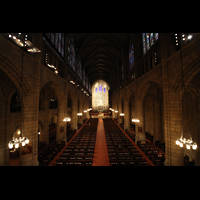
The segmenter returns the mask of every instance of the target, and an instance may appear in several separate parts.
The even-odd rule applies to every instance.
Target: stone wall
[[[132,117],[134,111],[140,122],[136,124],[136,140],[145,140],[145,131],[147,131],[154,136],[154,140],[160,140],[161,142],[165,142],[165,150],[166,156],[165,165],[173,165],[178,166],[184,164],[183,160],[185,154],[189,156],[191,160],[195,159],[195,165],[200,165],[199,152],[200,152],[199,148],[195,151],[184,148],[181,148],[175,144],[176,139],[180,138],[182,125],[182,86],[181,69],[180,50],[176,51],[174,45],[171,41],[169,34],[159,34],[159,38],[157,46],[158,57],[159,63],[151,69],[145,66],[147,64],[149,67],[149,55],[153,53],[153,47],[147,54],[142,56],[135,64],[136,68],[136,80],[127,85],[120,89],[112,95],[113,109],[121,111],[121,103],[124,99],[125,114],[124,123],[128,129],[130,126],[131,120],[128,116],[131,114]],[[189,123],[193,139],[199,147],[200,143],[199,137],[200,135],[200,129],[198,119],[200,114],[199,105],[200,83],[199,85],[200,75],[200,35],[196,33],[193,40],[182,48],[184,76],[184,81],[188,92],[187,99],[187,105],[189,117]],[[186,105],[183,110],[184,116],[184,123],[185,137],[189,137],[187,114]],[[133,92],[135,97],[135,111],[126,100],[133,96]],[[140,71],[143,66],[147,69],[147,72],[140,76]],[[138,127],[142,127],[142,133],[138,133]],[[134,83],[135,87],[135,92],[134,89]]]
[[[0,35],[0,72],[2,77],[0,81],[0,95],[1,99],[0,122],[0,165],[9,165],[9,155],[8,142],[11,140],[16,129],[20,127],[21,131],[25,137],[28,137],[30,141],[30,146],[32,146],[32,153],[20,156],[20,165],[38,165],[38,129],[40,129],[40,141],[44,141],[48,144],[49,130],[49,126],[52,122],[52,117],[57,114],[57,125],[56,140],[59,141],[63,140],[66,141],[66,122],[62,122],[67,115],[67,98],[69,93],[72,98],[72,116],[71,127],[76,128],[78,123],[77,112],[77,105],[78,99],[82,103],[79,112],[83,112],[83,110],[88,108],[91,97],[88,97],[76,87],[69,83],[66,76],[71,73],[67,66],[67,61],[62,60],[45,41],[42,34],[38,34],[28,34],[32,39],[32,43],[42,52],[33,54],[24,51],[15,44],[11,42],[6,34]],[[51,58],[55,63],[59,63],[62,74],[57,75],[46,66],[44,60],[46,51],[51,54]],[[19,93],[22,100],[21,111],[19,112],[10,112],[10,104],[12,96],[16,91]],[[49,105],[51,97],[56,97],[57,101],[57,109],[49,109]],[[22,59],[23,61],[23,93],[21,89],[20,91]],[[64,132],[60,131],[60,127],[64,127]],[[65,56],[67,59],[67,51],[65,51]]]

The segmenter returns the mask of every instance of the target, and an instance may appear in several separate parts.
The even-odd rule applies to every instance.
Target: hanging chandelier
[[[135,70],[134,72],[134,91],[136,91],[136,83],[135,74]],[[133,122],[137,123],[141,121],[137,118],[136,119],[134,115],[134,119],[133,117],[132,122]],[[136,105],[134,103],[135,111],[136,109]]]
[[[23,96],[23,65],[24,49],[25,49],[30,53],[38,53],[42,51],[40,50],[31,43],[28,39],[28,35],[26,34],[18,33],[18,35],[16,34],[12,35],[10,34],[7,36],[13,41],[20,47],[23,47],[22,56],[21,74],[21,82],[20,86],[19,91],[21,90],[21,96]],[[16,149],[20,147],[20,143],[22,146],[26,146],[24,145],[29,144],[29,139],[27,137],[23,137],[22,133],[19,130],[18,133],[20,136],[19,138],[13,137],[13,138],[8,144],[9,149]],[[23,98],[21,98],[21,103],[23,106],[23,101],[22,103]],[[24,125],[24,118],[22,118],[23,123]],[[47,53],[46,55],[46,63],[47,61]],[[22,109],[21,114],[23,111]],[[55,73],[57,73],[56,70]]]
[[[132,122],[139,122],[139,119],[134,118],[133,117]]]
[[[181,147],[183,147],[185,145],[187,149],[191,149],[196,150],[197,149],[197,145],[196,142],[195,142],[191,139],[187,139],[182,137],[176,140],[176,144]]]
[[[21,137],[17,138],[13,137],[14,138],[10,141],[9,141],[8,145],[9,149],[14,149],[12,148],[16,149],[19,148],[20,143],[23,147],[24,146],[29,143],[29,139],[25,137]]]
[[[181,36],[180,37],[180,35],[176,33],[175,36],[176,41],[176,45],[178,45],[179,40],[179,36],[180,38],[180,45],[181,45],[180,50],[181,69],[182,73],[182,128],[181,137],[177,139],[175,143],[182,148],[183,148],[184,144],[187,150],[191,149],[196,150],[197,148],[197,143],[192,140],[191,132],[190,127],[188,112],[187,100],[186,103],[187,117],[189,129],[190,139],[187,139],[183,137],[183,103],[184,95],[186,99],[186,97],[184,81],[183,67],[182,56],[182,47],[183,43],[182,40],[183,40],[184,42],[185,38],[185,34],[183,32]],[[192,38],[191,34],[190,37],[187,38],[190,39]]]
[[[67,117],[62,120],[65,122],[70,122],[71,120],[71,118],[69,117]]]

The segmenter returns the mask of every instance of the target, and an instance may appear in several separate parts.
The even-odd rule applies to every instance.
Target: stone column
[[[40,81],[40,77],[41,57],[41,53],[36,53],[35,56],[35,61],[31,61],[29,55],[26,53],[24,53],[23,64],[23,93],[21,93],[22,102],[21,109],[22,114],[21,131],[24,137],[28,137],[29,139],[29,143],[28,145],[32,147],[32,152],[28,154],[20,156],[20,165],[25,166],[35,166],[39,165],[38,158],[38,132],[39,110],[39,103]],[[32,82],[33,86],[31,91],[29,91],[29,90],[25,92],[25,75],[29,73],[26,66],[30,66],[28,70],[33,67],[33,77],[31,77],[29,81]],[[38,33],[35,38],[35,45],[40,49],[41,49],[42,41],[42,34]]]
[[[78,116],[77,118],[78,108],[77,110],[78,106],[78,102],[77,98],[75,99],[73,99],[72,102],[72,108],[71,123],[71,128],[73,129],[77,129],[77,124]]]
[[[20,165],[23,166],[29,166],[38,165],[38,124],[39,100],[39,96],[38,97],[38,102],[36,101],[36,97],[34,92],[30,93],[25,95],[24,93],[22,109],[22,114],[21,131],[24,137],[28,137],[29,141],[29,144],[28,144],[32,149],[31,153],[23,155],[20,156]],[[38,91],[38,96],[39,94],[39,92]]]
[[[130,119],[131,121],[130,116],[130,105],[129,98],[125,97],[124,100],[124,114],[125,112],[124,121],[124,129],[130,129],[131,127],[131,123]]]
[[[155,121],[154,122],[155,127],[154,130],[155,131],[154,136],[154,143],[157,140],[162,141],[162,116],[161,109],[162,111],[161,106],[161,99],[157,100],[159,99],[155,99],[154,102],[154,114],[155,112],[154,117]]]
[[[67,109],[67,98],[68,97],[64,96],[62,97],[58,100],[58,104],[57,115],[58,116],[57,121],[57,128],[56,137],[56,141],[60,142],[61,141],[65,141],[65,143],[67,142],[66,131],[66,122],[65,122],[62,120],[66,117]]]
[[[139,119],[140,121],[135,123],[135,135],[136,133],[135,141],[137,144],[137,141],[141,141],[143,144],[146,140],[146,137],[144,127],[144,114],[143,101],[141,101],[141,98],[139,94],[136,94],[135,97],[135,117]]]
[[[176,145],[175,141],[179,138],[180,138],[182,129],[182,113],[181,102],[182,102],[181,98],[178,98],[176,94],[171,94],[170,100],[167,101],[167,103],[165,99],[164,111],[165,109],[165,121],[164,119],[165,125],[165,155],[166,153],[165,165],[178,166],[182,166],[184,165],[184,161],[183,148],[185,147],[182,148]]]
[[[79,101],[79,111],[77,112],[82,113],[82,116],[78,116],[78,123],[83,124],[83,119],[84,115],[83,108],[83,99],[84,97],[82,96],[86,94],[82,93],[80,96]]]
[[[180,138],[181,133],[182,107],[181,109],[182,102],[181,95],[176,93],[173,91],[171,86],[173,81],[172,77],[169,73],[170,67],[170,63],[166,61],[167,57],[167,52],[166,50],[168,46],[168,40],[165,36],[165,34],[160,34],[160,46],[161,52],[160,52],[162,60],[162,66],[163,98],[163,102],[164,118],[163,123],[164,121],[165,143],[165,153],[166,157],[165,161],[165,165],[170,166],[181,166],[184,164],[183,153],[183,149],[176,145],[175,141],[179,138]],[[176,67],[181,64],[179,59],[176,64]],[[180,66],[177,67],[181,70]]]
[[[123,116],[120,116],[120,113],[122,113],[122,100],[123,99],[119,98],[118,105],[118,110],[119,108],[118,113],[118,124],[122,123],[123,121]]]
[[[10,104],[6,103],[6,101],[4,105],[3,100],[1,105],[2,105],[0,113],[1,113],[0,118],[1,125],[2,124],[4,124],[4,126],[0,126],[0,166],[8,166],[9,164],[9,153],[8,142],[13,138],[8,136],[11,135],[7,133],[9,133],[9,120],[10,108]]]
[[[49,101],[46,96],[44,100],[45,102],[45,109],[40,111],[41,112],[43,112],[45,117],[44,120],[45,118],[44,124],[43,131],[40,135],[40,141],[42,141],[46,143],[47,144],[49,144]]]

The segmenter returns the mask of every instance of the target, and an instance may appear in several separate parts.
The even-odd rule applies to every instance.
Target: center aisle
[[[100,118],[99,117],[98,123],[96,139],[95,147],[94,151],[93,164],[91,165],[96,166],[110,166],[109,157],[108,158],[107,144],[106,140],[104,127],[103,120]]]

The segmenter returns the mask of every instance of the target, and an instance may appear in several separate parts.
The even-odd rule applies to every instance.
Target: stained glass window
[[[99,86],[99,91],[102,92],[102,85]]]
[[[85,70],[83,70],[83,84],[85,87]]]
[[[45,35],[47,39],[47,40],[51,45],[54,49],[56,51],[63,57],[64,57],[64,52],[65,44],[64,37],[64,33],[45,33]]]
[[[82,70],[81,59],[79,58],[77,66],[77,74],[82,81]]]
[[[133,41],[130,41],[129,48],[129,72],[134,66],[134,46],[132,42]]]
[[[68,63],[71,68],[75,71],[75,53],[74,44],[74,40],[73,36],[72,36],[69,41],[68,50]]]
[[[54,46],[54,33],[51,33],[51,42]]]
[[[96,89],[96,94],[97,92],[97,87]]]
[[[143,39],[143,52],[145,55],[146,51],[146,40],[145,33],[142,33]]]
[[[150,45],[151,47],[154,43],[154,34],[152,33],[150,33]]]
[[[154,37],[156,41],[157,40],[159,36],[158,33],[154,33]]]
[[[55,33],[55,47],[57,50],[58,46],[58,33]]]
[[[59,33],[59,37],[58,48],[58,52],[61,53],[61,33]]]
[[[147,50],[151,49],[150,48],[149,35],[149,33],[146,33],[146,38]]]
[[[62,33],[62,46],[61,50],[62,48],[61,53],[62,57],[64,57],[64,47],[65,49],[64,42],[64,33]]]
[[[104,94],[106,90],[104,87]]]
[[[142,33],[143,47],[143,53],[146,54],[146,51],[149,50],[152,45],[154,45],[154,44],[159,37],[159,34],[157,33]]]

